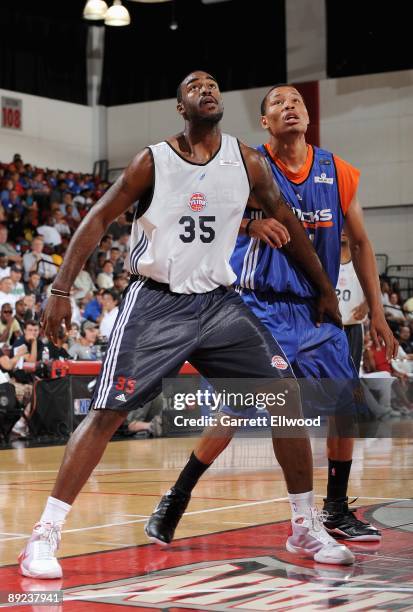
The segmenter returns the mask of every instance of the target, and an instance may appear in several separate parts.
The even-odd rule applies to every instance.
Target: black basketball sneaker
[[[172,487],[161,499],[146,523],[144,529],[147,536],[152,541],[162,545],[168,545],[173,539],[175,530],[190,500],[190,494],[186,494]]]
[[[324,504],[323,511],[327,514],[323,522],[326,529],[333,537],[352,541],[377,541],[381,540],[381,532],[371,524],[359,520],[355,515],[356,509],[349,508],[348,503],[348,497],[332,500],[324,499]]]

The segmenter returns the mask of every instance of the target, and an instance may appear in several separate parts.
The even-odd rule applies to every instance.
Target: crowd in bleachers
[[[59,266],[63,260],[72,235],[83,218],[108,187],[108,182],[87,174],[37,168],[25,162],[16,154],[12,162],[0,164],[0,307],[2,311],[0,326],[1,341],[12,345],[22,331],[23,321],[30,319],[38,321]],[[124,266],[132,219],[132,211],[128,211],[113,223],[75,281],[72,292],[73,326],[65,339],[69,353],[73,342],[84,342],[85,335],[80,325],[87,320],[95,325],[101,340],[108,336],[115,316],[121,293],[127,285],[128,279]]]
[[[25,163],[17,153],[11,163],[0,163],[0,369],[3,376],[9,374],[21,397],[28,392],[18,386],[30,384],[32,376],[26,373],[25,363],[53,359],[73,359],[90,360],[99,359],[115,320],[121,295],[128,283],[128,275],[124,268],[133,214],[131,210],[120,216],[110,227],[76,279],[71,293],[72,325],[70,330],[61,327],[57,348],[46,340],[39,321],[53,281],[66,253],[71,237],[84,217],[109,186],[108,182],[92,175],[59,170],[42,169]]]
[[[107,232],[76,279],[71,293],[72,315],[72,329],[61,328],[57,347],[48,342],[38,323],[54,279],[66,253],[71,237],[83,218],[109,186],[108,182],[92,175],[59,170],[42,169],[25,163],[17,153],[11,163],[0,163],[0,375],[8,372],[18,387],[18,393],[27,399],[30,380],[24,369],[24,363],[53,359],[95,360],[100,358],[116,317],[121,295],[128,283],[128,275],[124,268],[134,210],[129,210],[112,223]],[[382,279],[382,299],[387,319],[405,354],[413,356],[413,296],[402,303],[397,287],[390,287],[386,279]],[[370,349],[366,337],[366,352]]]

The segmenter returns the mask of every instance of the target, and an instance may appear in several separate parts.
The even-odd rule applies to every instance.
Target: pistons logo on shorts
[[[203,210],[206,206],[207,205],[207,201],[206,197],[203,193],[197,192],[192,194],[188,203],[188,204],[190,208],[193,212],[199,212]]]
[[[280,355],[276,355],[272,357],[271,363],[272,367],[282,370],[286,370],[288,368],[288,364],[285,359],[281,356]]]

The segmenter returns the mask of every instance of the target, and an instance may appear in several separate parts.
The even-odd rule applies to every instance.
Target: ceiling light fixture
[[[88,0],[84,8],[83,17],[88,20],[103,20],[108,10],[108,6],[104,0]]]
[[[109,26],[115,26],[120,27],[129,25],[131,20],[128,10],[122,5],[121,0],[114,0],[113,5],[107,10],[104,23]]]

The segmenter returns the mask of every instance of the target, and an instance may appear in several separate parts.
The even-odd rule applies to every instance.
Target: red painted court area
[[[329,566],[299,559],[284,550],[284,546],[289,527],[289,521],[268,524],[176,540],[171,546],[164,548],[151,544],[124,548],[112,551],[63,558],[64,580],[37,581],[19,576],[15,565],[0,568],[1,591],[64,590],[64,604],[48,606],[17,606],[21,610],[50,611],[113,610],[160,610],[167,612],[206,610],[212,611],[237,610],[299,610],[313,611],[329,609],[344,611],[365,610],[413,610],[413,535],[410,525],[392,526],[386,519],[396,507],[395,503],[366,508],[358,511],[359,517],[382,517],[383,543],[354,543],[350,546],[358,559],[354,566]]]

